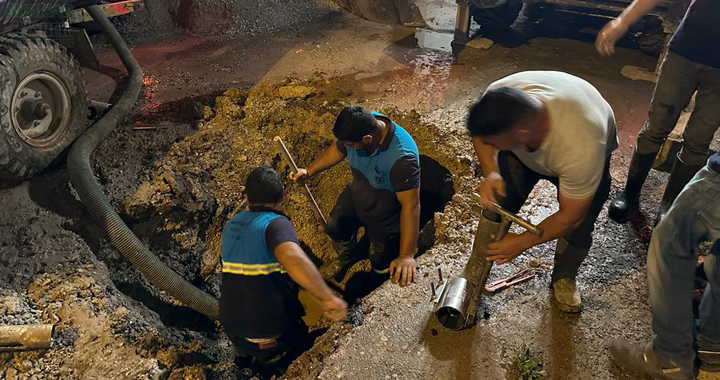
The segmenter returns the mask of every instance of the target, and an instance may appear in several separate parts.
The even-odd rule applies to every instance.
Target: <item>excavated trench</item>
[[[274,136],[282,136],[298,165],[307,165],[334,141],[330,127],[340,109],[350,101],[338,78],[322,78],[302,83],[289,79],[277,85],[256,86],[249,93],[232,87],[205,107],[195,104],[198,130],[175,142],[164,157],[155,161],[149,180],[140,184],[121,206],[121,214],[136,234],[165,262],[190,282],[215,296],[219,296],[219,244],[223,225],[243,207],[243,182],[249,170],[259,165],[270,165],[284,176],[289,172],[272,143]],[[459,163],[451,155],[437,157],[452,151],[431,149],[442,139],[438,127],[424,123],[416,112],[405,113],[393,108],[367,106],[384,112],[414,136],[420,148],[422,169],[420,255],[435,245],[435,214],[442,211],[455,194],[453,171]],[[218,326],[206,317],[176,303],[166,295],[158,292],[111,247],[101,247],[96,254],[108,265],[117,290],[156,313],[165,328],[199,334],[210,340],[224,339]],[[287,193],[283,208],[293,221],[304,249],[327,277],[326,269],[335,258],[329,240],[316,222],[303,195],[295,184],[287,183]],[[330,283],[354,306],[347,321],[350,325],[362,323],[362,298],[381,284],[369,282],[366,272],[370,263],[362,261],[353,267],[343,284]],[[343,163],[309,182],[323,212],[328,215],[338,195],[352,177],[347,164]],[[311,297],[301,296],[308,312],[306,320],[319,337],[329,327]],[[200,346],[197,353],[216,362],[221,358]]]

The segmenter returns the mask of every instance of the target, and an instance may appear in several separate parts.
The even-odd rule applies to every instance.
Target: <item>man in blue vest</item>
[[[342,281],[350,267],[365,256],[357,248],[357,231],[362,225],[370,243],[369,258],[374,272],[383,273],[388,270],[394,282],[404,286],[415,282],[416,270],[415,257],[419,230],[420,204],[420,169],[418,149],[412,137],[404,129],[382,114],[371,112],[359,106],[347,106],[339,113],[332,131],[338,141],[324,151],[320,157],[306,169],[301,169],[291,178],[298,180],[309,178],[337,164],[347,157],[354,179],[341,193],[330,215],[326,232],[335,242],[338,253],[338,265],[334,275],[336,281]]]
[[[278,210],[284,194],[282,181],[274,170],[266,166],[254,168],[248,176],[245,191],[250,209],[233,216],[223,230],[221,247],[222,259],[222,278],[220,304],[220,320],[224,325],[226,333],[235,346],[239,365],[245,366],[250,365],[264,376],[270,376],[282,372],[292,359],[299,354],[308,342],[308,330],[301,318],[304,314],[304,309],[298,298],[298,284],[318,299],[321,303],[325,316],[334,321],[342,319],[347,311],[347,304],[331,291],[314,265],[301,248],[295,230],[288,217]]]

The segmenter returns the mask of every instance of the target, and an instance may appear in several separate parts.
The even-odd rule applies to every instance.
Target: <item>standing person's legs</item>
[[[698,85],[699,79],[699,65],[671,52],[665,58],[661,66],[658,81],[655,87],[647,120],[637,137],[637,144],[629,167],[627,181],[623,192],[618,195],[609,206],[609,217],[619,223],[625,222],[631,209],[637,207],[641,189],[655,159],[657,153],[667,137],[675,126],[682,111],[689,102]]]
[[[720,69],[707,66],[702,66],[699,77],[699,84],[695,100],[695,105],[684,132],[682,147],[673,166],[662,200],[658,216],[662,215],[667,210],[679,193],[693,176],[705,165],[709,154],[709,147],[714,135],[720,124]]]
[[[706,167],[699,172],[680,194],[666,215],[654,230],[648,253],[647,272],[653,321],[654,337],[652,343],[634,345],[618,341],[611,344],[610,351],[614,361],[624,368],[659,379],[694,379],[694,365],[692,295],[697,254],[695,249],[698,243],[711,237],[711,232],[702,216],[712,215],[718,221],[716,212],[720,211],[720,176]]]
[[[717,257],[720,253],[720,175],[716,175],[714,185],[714,200],[715,204],[697,215],[707,225],[708,232],[707,239],[715,242],[710,254],[705,258],[704,267],[708,280],[708,284],[700,304],[700,321],[697,340],[702,369],[713,372],[720,371],[720,262]],[[713,188],[704,192],[712,193]]]
[[[342,281],[350,267],[356,262],[364,258],[360,252],[357,252],[357,243],[356,234],[362,223],[357,216],[355,206],[352,197],[351,183],[341,193],[331,213],[325,230],[327,235],[333,240],[335,249],[338,255],[338,260],[333,271],[333,276],[336,281]]]
[[[637,137],[636,153],[641,155],[650,154],[657,154],[665,140],[676,125],[681,113],[688,104],[699,84],[702,65],[694,62],[674,53],[669,52],[662,63],[658,80],[654,90],[647,121]]]
[[[705,260],[704,266],[708,279],[709,283],[704,292],[700,307],[700,321],[698,337],[698,344],[699,356],[701,360],[701,368],[707,371],[715,372],[720,371],[720,263],[717,256],[720,252],[716,252],[709,255]],[[720,230],[720,226],[716,226],[716,230]]]

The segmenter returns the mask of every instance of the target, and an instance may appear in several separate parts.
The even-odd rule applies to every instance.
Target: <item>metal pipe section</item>
[[[458,330],[474,323],[477,309],[483,289],[493,263],[488,261],[485,249],[490,242],[501,240],[509,228],[510,222],[503,217],[500,222],[495,222],[485,216],[482,211],[476,233],[471,255],[461,277],[452,280],[444,285],[435,310],[435,314],[439,322],[444,326],[454,330]]]
[[[7,352],[24,351],[50,348],[52,343],[52,335],[54,331],[54,324],[37,324],[35,325],[20,325],[0,326],[0,352]]]
[[[303,182],[302,184],[304,192],[310,203],[313,212],[316,217],[321,224],[323,229],[326,229],[327,222],[309,188],[307,184]],[[280,152],[283,159],[290,167],[293,173],[296,174],[298,171],[298,167],[289,152],[281,138],[279,136],[275,136],[273,140],[277,143],[279,152]]]
[[[154,285],[189,307],[213,319],[219,319],[219,307],[217,299],[195,287],[163,263],[136,237],[119,216],[104,194],[103,189],[96,179],[90,163],[90,157],[95,148],[113,131],[118,124],[132,109],[142,87],[142,73],[140,67],[120,35],[107,18],[96,6],[90,6],[86,10],[97,21],[105,35],[113,46],[130,75],[126,89],[116,104],[88,130],[79,137],[73,145],[68,156],[68,169],[71,181],[82,202],[98,224],[104,229],[113,245]]]

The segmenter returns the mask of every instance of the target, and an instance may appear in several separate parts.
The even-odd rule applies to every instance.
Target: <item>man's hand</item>
[[[608,22],[598,34],[595,44],[596,48],[601,55],[608,56],[614,54],[614,46],[619,39],[626,33],[628,27],[621,18],[616,18],[609,22]]]
[[[338,321],[344,318],[347,313],[347,303],[343,300],[336,296],[332,296],[332,297],[322,302],[322,306],[323,310],[325,316],[332,321]]]
[[[486,248],[487,260],[496,262],[496,264],[503,264],[511,261],[517,257],[521,253],[528,248],[522,238],[520,234],[508,233],[499,241],[488,244]]]
[[[299,168],[297,173],[289,173],[288,178],[292,179],[292,180],[297,182],[301,182],[309,178],[309,175],[307,170],[303,168]]]
[[[481,197],[481,202],[484,207],[488,208],[492,207],[491,203],[497,203],[496,194],[498,195],[505,196],[505,183],[501,175],[497,172],[491,172],[486,175],[479,189],[479,194]]]
[[[400,256],[391,262],[389,268],[389,272],[391,275],[392,282],[400,285],[401,286],[406,286],[416,282],[416,272],[417,264],[415,260],[412,256]]]

